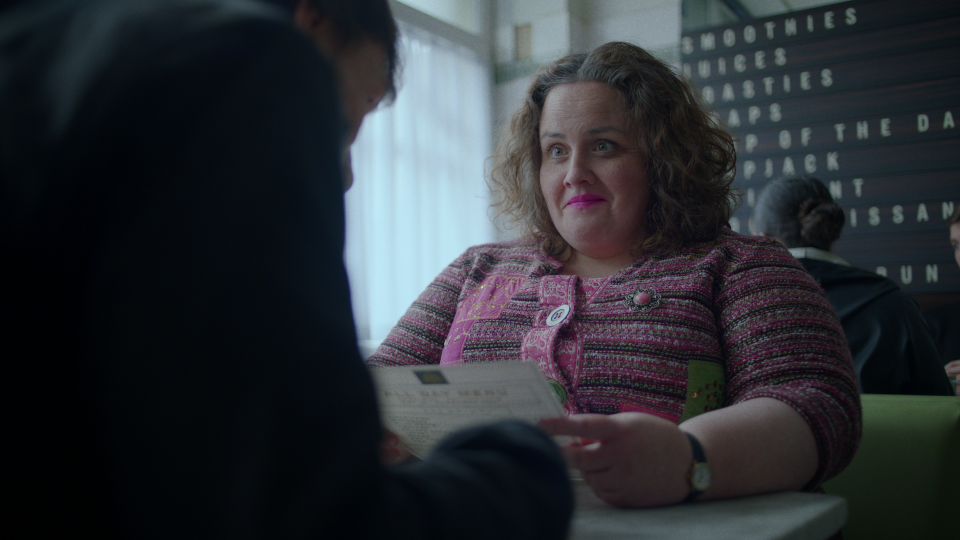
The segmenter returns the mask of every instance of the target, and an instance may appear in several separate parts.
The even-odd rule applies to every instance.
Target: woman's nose
[[[577,153],[573,153],[568,161],[569,166],[564,181],[564,185],[568,187],[573,187],[580,184],[585,183],[593,184],[596,179],[593,173],[589,157]]]

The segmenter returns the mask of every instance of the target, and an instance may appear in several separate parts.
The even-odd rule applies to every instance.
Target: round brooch
[[[660,305],[661,295],[655,291],[651,289],[640,288],[634,293],[629,294],[624,297],[624,302],[632,311],[645,313],[659,306]]]

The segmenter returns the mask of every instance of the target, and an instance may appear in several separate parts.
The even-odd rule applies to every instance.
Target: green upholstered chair
[[[841,495],[848,500],[849,519],[843,530],[843,540],[916,539],[960,539],[960,397],[863,394],[861,398],[863,406],[863,436],[859,450],[851,464],[839,475],[825,484],[826,493]]]

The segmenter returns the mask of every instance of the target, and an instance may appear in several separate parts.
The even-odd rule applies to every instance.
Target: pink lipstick
[[[583,209],[607,200],[601,196],[589,194],[583,194],[572,197],[567,201],[566,205],[578,209]]]

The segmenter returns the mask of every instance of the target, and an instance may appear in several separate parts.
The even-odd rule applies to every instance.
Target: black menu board
[[[855,266],[884,274],[917,298],[955,298],[960,291],[960,269],[954,261],[946,221],[960,201],[960,42],[960,3],[956,0],[879,0],[843,3],[685,33],[681,39],[682,71],[697,85],[722,122],[736,136],[738,156],[736,186],[744,192],[744,202],[730,225],[749,235],[748,219],[756,195],[769,180],[786,174],[807,173],[822,179],[846,213],[847,223],[833,251]]]

